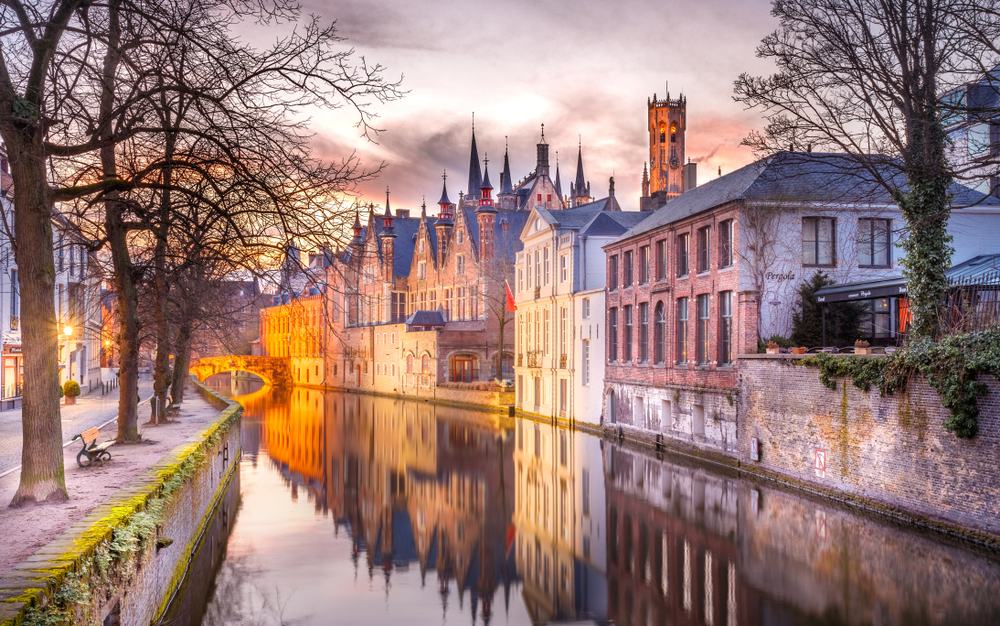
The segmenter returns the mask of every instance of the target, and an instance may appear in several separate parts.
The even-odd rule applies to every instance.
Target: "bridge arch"
[[[291,386],[292,382],[289,359],[285,357],[236,355],[232,356],[210,357],[191,360],[189,371],[197,377],[200,382],[204,382],[207,378],[215,374],[234,371],[244,371],[252,373],[260,377],[269,385],[280,387]]]

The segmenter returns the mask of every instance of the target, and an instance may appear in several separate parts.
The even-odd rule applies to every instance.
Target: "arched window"
[[[660,143],[662,143],[666,141],[666,126],[664,123],[660,123]]]
[[[406,357],[406,374],[413,374],[413,363],[414,359],[412,354],[408,354]]]
[[[661,302],[656,305],[654,318],[655,318],[654,338],[655,344],[655,363],[660,364],[665,363],[666,351],[666,330],[665,309],[663,303]]]
[[[670,139],[672,143],[676,142],[676,138],[677,128],[676,122],[671,124],[670,135]]]
[[[424,375],[429,375],[430,373],[429,360],[429,356],[425,353],[421,358],[421,373]]]

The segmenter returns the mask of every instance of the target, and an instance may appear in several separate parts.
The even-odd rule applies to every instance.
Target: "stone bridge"
[[[232,371],[245,371],[256,375],[263,379],[267,384],[278,387],[291,386],[292,382],[290,366],[290,360],[286,357],[254,356],[237,355],[235,356],[211,357],[191,360],[189,371],[197,377],[199,381],[203,382],[209,377],[215,374]]]

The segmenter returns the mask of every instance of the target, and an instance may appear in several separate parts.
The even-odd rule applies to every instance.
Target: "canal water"
[[[593,436],[530,421],[424,403],[304,389],[280,392],[220,376],[214,385],[245,404],[239,502],[207,557],[195,560],[194,583],[172,609],[170,623],[203,625],[364,624],[702,624],[710,626],[823,624],[894,625],[1000,624],[1000,557],[992,554],[686,459],[623,448]]]

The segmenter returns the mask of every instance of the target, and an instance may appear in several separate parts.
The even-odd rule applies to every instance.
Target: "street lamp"
[[[64,333],[67,337],[71,337],[73,334],[73,329],[72,327],[67,325],[64,329]]]

